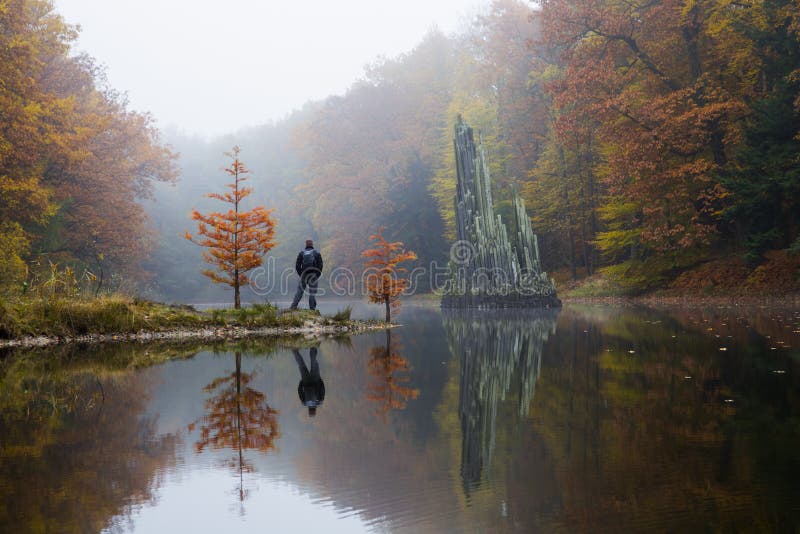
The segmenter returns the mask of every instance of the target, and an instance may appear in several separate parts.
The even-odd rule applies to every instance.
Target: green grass
[[[128,333],[143,330],[161,330],[169,328],[202,326],[207,321],[201,313],[188,307],[166,305],[132,299],[121,296],[112,295],[95,298],[39,297],[0,302],[0,338],[12,338],[30,335],[73,336],[94,333]]]
[[[205,312],[210,316],[213,323],[219,325],[232,325],[252,327],[266,327],[278,325],[278,310],[274,307],[268,304],[255,304],[251,306],[238,309],[212,309]]]
[[[346,323],[351,321],[352,307],[348,305],[341,310],[339,310],[329,318],[336,323]]]
[[[58,297],[31,297],[12,300],[0,300],[0,339],[10,339],[35,335],[71,337],[88,334],[123,334],[141,331],[162,331],[183,328],[193,328],[239,326],[249,328],[274,327],[280,328],[301,327],[310,322],[322,325],[346,325],[351,323],[349,309],[343,310],[331,317],[322,317],[318,311],[304,310],[281,310],[269,304],[256,304],[239,309],[215,309],[200,311],[186,305],[169,305],[117,295],[110,295],[96,298]]]

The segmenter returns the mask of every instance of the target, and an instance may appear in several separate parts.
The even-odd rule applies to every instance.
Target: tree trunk
[[[240,199],[238,186],[239,180],[239,168],[238,151],[236,151],[237,156],[235,160],[235,180],[234,195],[235,201],[234,205],[235,215],[233,239],[234,243],[233,251],[234,255],[234,279],[235,299],[234,308],[238,310],[241,306],[240,299],[239,274],[239,264],[238,260],[239,246],[238,236],[239,230],[239,201]]]
[[[234,286],[235,296],[235,300],[234,309],[241,309],[240,294],[240,289],[239,282],[238,271],[235,271],[235,281]]]
[[[94,293],[94,297],[97,297],[102,287],[104,280],[104,271],[101,263],[98,263],[98,265],[100,273],[97,285],[96,286]]]
[[[385,319],[387,323],[391,323],[391,318],[390,303],[389,298],[385,299]]]
[[[586,222],[588,218],[586,214],[586,210],[589,204],[586,191],[588,187],[588,176],[590,176],[592,171],[587,167],[587,179],[583,178],[583,160],[584,156],[581,150],[580,138],[576,138],[575,143],[577,153],[575,154],[578,167],[578,178],[581,183],[581,254],[583,257],[583,266],[586,271],[586,276],[592,276],[592,269],[591,260],[589,257],[589,246],[587,242],[589,239],[586,234]]]
[[[590,261],[590,252],[588,243],[587,228],[585,212],[582,208],[581,233],[581,242],[583,261],[586,273],[586,276],[591,276],[592,272]]]
[[[559,145],[558,152],[561,165],[561,176],[563,184],[563,188],[562,192],[564,204],[564,215],[567,228],[567,236],[569,248],[569,262],[572,280],[577,280],[577,275],[575,257],[575,251],[572,225],[572,221],[570,213],[566,163],[563,147]]]
[[[598,226],[595,201],[595,179],[593,169],[594,162],[592,151],[592,139],[591,134],[587,142],[587,174],[589,221],[589,236],[592,242],[597,238]],[[586,275],[590,276],[593,274],[599,262],[598,254],[595,246],[591,243],[589,246],[590,253],[589,270]]]
[[[690,69],[691,80],[694,84],[700,77],[702,73],[698,39],[701,33],[700,13],[696,4],[689,11],[686,24],[682,29],[682,34],[686,47]],[[711,120],[708,126],[710,134],[710,144],[715,164],[723,168],[727,163],[727,156],[725,151],[724,132],[718,120]],[[702,107],[708,104],[705,93],[701,90],[692,98],[698,106]]]

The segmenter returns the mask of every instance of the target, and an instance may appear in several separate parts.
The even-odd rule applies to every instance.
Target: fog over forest
[[[70,266],[100,290],[123,290],[169,301],[206,302],[228,300],[227,292],[203,276],[202,249],[183,237],[197,228],[189,212],[221,209],[207,194],[225,190],[227,152],[239,145],[254,191],[242,209],[262,205],[274,211],[277,243],[265,262],[276,288],[307,237],[314,239],[325,259],[326,275],[338,268],[351,270],[356,280],[363,269],[362,253],[378,228],[418,254],[414,267],[445,266],[454,236],[453,203],[456,175],[451,132],[459,115],[480,133],[493,178],[495,207],[510,222],[512,187],[524,198],[542,249],[543,266],[559,284],[632,294],[673,287],[708,291],[746,287],[755,292],[797,286],[800,236],[800,9],[794,1],[776,0],[745,6],[722,1],[633,3],[500,0],[448,9],[403,11],[397,20],[429,28],[412,45],[395,36],[382,57],[372,51],[358,30],[331,42],[332,50],[346,42],[368,56],[347,83],[314,73],[315,65],[296,64],[294,77],[268,62],[290,54],[276,45],[263,50],[252,20],[229,25],[244,13],[240,2],[219,17],[219,31],[199,15],[194,24],[243,46],[236,57],[208,56],[210,87],[242,87],[242,97],[208,98],[200,81],[183,90],[186,105],[162,106],[149,116],[142,93],[114,83],[124,77],[110,58],[121,52],[115,44],[95,58],[80,46],[100,42],[87,21],[87,44],[57,9],[80,13],[69,1],[14,0],[0,16],[7,31],[0,63],[4,115],[0,143],[0,238],[4,246],[0,264],[6,287],[18,291],[53,265]],[[189,73],[203,62],[198,35],[189,24],[174,31],[187,39],[164,51],[166,61],[156,60],[149,44],[142,46],[142,59],[159,81],[170,64]],[[322,15],[341,16],[354,6],[347,2],[340,14],[321,9],[297,33],[329,30]],[[255,86],[263,101],[234,129],[218,117],[247,115]],[[308,97],[298,88],[329,84],[331,96]],[[278,299],[280,291],[244,294],[245,300]],[[451,11],[445,31],[429,25]],[[278,98],[289,87],[302,104]],[[297,37],[281,27],[291,49]],[[174,95],[174,87],[163,81],[163,95]],[[198,13],[214,13],[208,4],[198,4]],[[186,125],[168,125],[187,112]],[[322,32],[312,48],[326,48]],[[273,87],[280,107],[270,107]],[[387,33],[392,21],[378,16]],[[295,12],[287,20],[305,20]]]
[[[376,59],[343,95],[312,102],[279,120],[213,137],[191,135],[177,128],[166,128],[162,139],[179,153],[180,180],[175,184],[158,185],[154,200],[144,203],[158,234],[156,249],[144,265],[148,277],[141,287],[153,298],[181,301],[204,302],[225,299],[225,288],[208,284],[197,266],[202,265],[202,249],[182,238],[185,231],[194,229],[187,215],[194,207],[203,212],[219,208],[216,201],[205,198],[206,193],[220,189],[228,178],[221,169],[231,161],[226,155],[235,144],[242,149],[241,158],[252,172],[247,185],[255,189],[246,206],[259,204],[275,209],[277,244],[264,267],[270,291],[261,286],[244,298],[256,301],[284,297],[280,282],[292,273],[295,258],[306,238],[313,238],[329,266],[353,272],[353,278],[338,290],[353,289],[360,295],[361,252],[367,244],[369,235],[385,224],[388,238],[398,239],[417,252],[420,266],[433,262],[446,269],[449,244],[445,239],[445,227],[430,187],[435,174],[453,171],[449,145],[456,111],[448,108],[457,61],[474,63],[475,45],[485,30],[476,14],[466,33],[448,36],[433,27],[414,49],[391,59]],[[512,15],[525,33],[514,36],[521,51],[533,36],[527,9],[521,4],[508,4],[517,10]],[[330,292],[329,279],[323,277],[322,288]],[[429,290],[427,279],[421,280],[421,290]]]
[[[293,532],[299,528],[344,532],[566,532],[800,531],[800,0],[306,0],[0,0],[0,495],[0,532]]]
[[[198,18],[186,39],[197,47],[193,56],[178,57],[179,66],[160,56],[166,46],[170,57],[188,46],[161,35],[140,52],[150,63],[146,70],[176,79],[173,69],[186,73],[175,85],[182,86],[183,98],[176,96],[177,87],[162,87],[164,95],[151,95],[148,84],[131,76],[141,68],[121,42],[130,25],[98,20],[109,6],[97,2],[79,3],[61,0],[67,18],[89,17],[89,35],[81,36],[76,48],[99,52],[102,59],[127,63],[122,68],[114,63],[107,64],[109,80],[136,87],[131,103],[154,113],[157,124],[162,125],[161,140],[178,154],[179,179],[174,183],[155,184],[154,198],[142,201],[155,231],[152,251],[142,263],[142,272],[135,284],[148,297],[190,302],[227,300],[226,289],[209,283],[202,273],[202,249],[184,239],[184,233],[196,229],[188,215],[193,208],[205,211],[221,209],[217,202],[206,198],[207,193],[221,190],[228,179],[222,169],[231,162],[225,155],[235,144],[242,148],[242,160],[252,172],[247,185],[255,189],[245,206],[263,205],[272,209],[277,222],[277,244],[265,266],[277,284],[287,267],[291,272],[296,254],[306,238],[315,238],[329,266],[339,265],[360,275],[361,265],[354,247],[363,245],[374,228],[361,227],[359,235],[335,235],[336,215],[328,222],[323,211],[315,212],[314,205],[335,197],[311,182],[314,171],[309,164],[315,153],[304,133],[321,117],[323,109],[336,109],[337,102],[385,84],[375,74],[395,64],[409,71],[413,66],[402,66],[415,44],[409,37],[427,26],[426,40],[453,41],[442,32],[470,26],[477,14],[488,9],[486,2],[445,2],[423,9],[412,2],[402,8],[380,9],[381,15],[359,2],[344,3],[334,9],[324,6],[312,13],[234,2],[217,23],[222,27],[212,40],[204,40],[201,31],[212,12],[202,5],[192,7]],[[435,206],[424,188],[431,176],[419,176],[418,192],[427,204],[431,228],[416,228],[419,235],[442,233]],[[276,36],[257,31],[259,17],[269,17],[290,27],[275,27]],[[214,47],[230,52],[240,45],[242,52],[219,62],[218,52],[205,62],[203,48]],[[324,87],[342,95],[310,100],[290,111],[303,94],[320,94]],[[195,89],[187,85],[194,82],[199,68],[206,69],[207,84]],[[276,291],[257,291],[244,297],[253,300],[276,297]],[[442,238],[426,237],[437,241],[436,259],[447,258]],[[226,73],[240,68],[241,76],[231,84]],[[221,134],[235,116],[241,125]],[[340,23],[352,26],[346,33],[331,27]],[[265,51],[283,39],[280,53]],[[171,18],[177,4],[163,14]],[[366,204],[359,209],[369,212],[374,208]],[[359,22],[354,23],[353,12],[360,13]],[[235,24],[237,29],[226,28],[226,23]],[[130,12],[134,20],[143,15]],[[389,235],[401,235],[393,228]],[[349,248],[341,252],[338,243]],[[452,58],[436,58],[451,63]]]

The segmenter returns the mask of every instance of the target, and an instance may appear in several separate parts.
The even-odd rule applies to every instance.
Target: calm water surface
[[[798,531],[800,522],[800,312],[783,310],[722,308],[659,312],[633,308],[569,306],[559,313],[440,312],[436,307],[406,306],[401,316],[403,328],[319,344],[315,355],[325,395],[313,418],[299,395],[322,397],[308,345],[296,351],[259,342],[212,347],[133,345],[52,349],[23,355],[6,354],[0,364],[0,532],[316,532],[321,532]],[[304,366],[309,372],[306,389],[299,387]]]

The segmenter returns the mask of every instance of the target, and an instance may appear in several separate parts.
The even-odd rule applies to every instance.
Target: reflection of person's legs
[[[310,365],[311,367],[310,372],[310,376],[312,380],[316,382],[320,380],[319,366],[317,359],[317,348],[313,346],[310,350]]]
[[[294,356],[301,374],[301,380],[306,383],[310,382],[311,378],[309,371],[303,359],[298,350],[293,350]],[[312,365],[313,368],[313,362]]]
[[[317,284],[318,278],[315,274],[310,275],[308,280],[309,298],[309,306],[311,310],[316,309],[316,300]]]
[[[291,306],[293,308],[297,308],[299,303],[302,298],[305,291],[306,282],[305,278],[301,276],[300,281]]]

